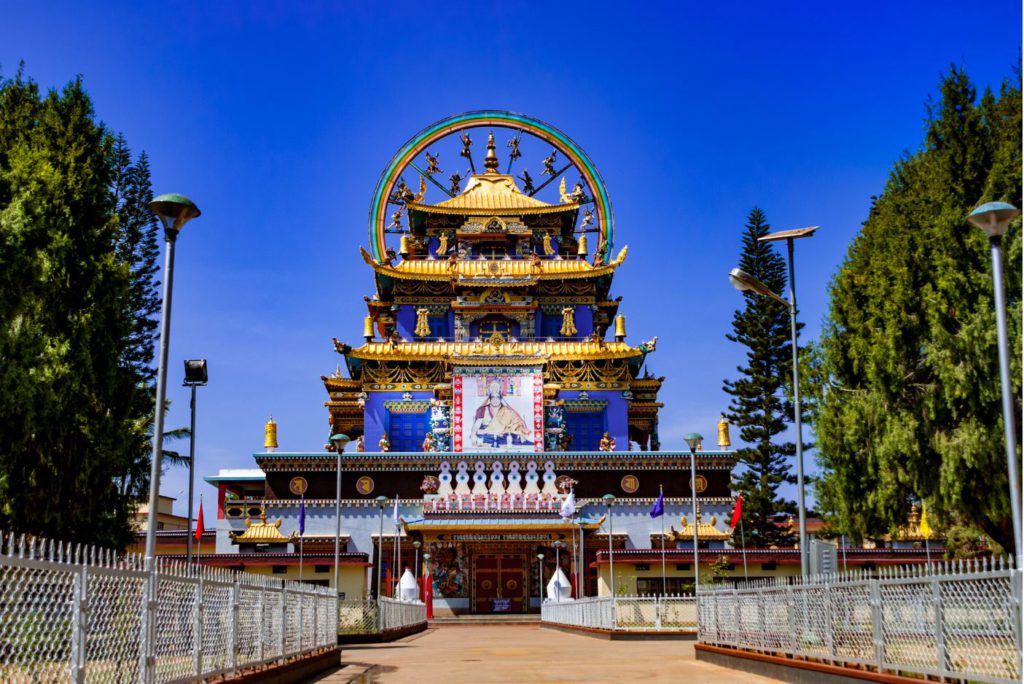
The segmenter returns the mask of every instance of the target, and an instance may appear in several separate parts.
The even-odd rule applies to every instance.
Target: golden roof
[[[461,284],[491,284],[496,280],[505,278],[534,280],[541,279],[576,279],[609,275],[625,260],[628,250],[628,245],[621,250],[616,258],[607,265],[595,266],[583,259],[517,259],[501,260],[460,259],[456,260],[438,259],[417,259],[405,260],[396,265],[378,264],[366,250],[360,247],[364,261],[378,273],[396,278],[439,281],[457,281]]]
[[[280,518],[274,523],[268,523],[265,511],[261,513],[259,522],[254,523],[248,517],[245,522],[246,529],[243,533],[233,532],[229,534],[236,543],[286,543],[296,540],[292,537],[287,537],[282,534],[279,529],[282,523]]]
[[[398,361],[445,360],[457,363],[472,363],[477,360],[493,363],[495,356],[516,357],[526,362],[541,364],[547,361],[624,359],[641,355],[640,351],[624,342],[564,341],[487,341],[438,342],[368,342],[360,347],[347,352],[347,356],[360,359]],[[514,360],[502,359],[502,364]]]
[[[433,205],[409,202],[408,207],[413,210],[418,210],[430,213],[459,214],[515,215],[561,212],[576,209],[580,206],[576,202],[557,205],[552,205],[522,193],[516,184],[513,176],[493,173],[471,176],[463,192],[452,198]]]
[[[699,504],[696,506],[697,528],[697,540],[718,541],[730,540],[732,536],[732,531],[723,531],[715,527],[716,520],[716,516],[711,516],[709,522],[705,523],[701,520],[702,516]],[[692,542],[694,531],[693,526],[689,524],[686,517],[682,516],[680,519],[682,528],[677,532],[675,532],[675,538],[682,541],[691,540]]]
[[[921,530],[921,513],[919,508],[915,503],[911,508],[908,518],[907,524],[899,528],[891,538],[902,541],[921,541],[938,539],[935,531],[929,527],[929,535],[923,534]]]

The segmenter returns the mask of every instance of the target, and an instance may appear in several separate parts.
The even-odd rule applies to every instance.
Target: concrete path
[[[401,684],[443,684],[501,682],[568,682],[577,683],[670,682],[740,684],[768,683],[778,681],[695,661],[692,641],[611,641],[528,625],[439,626],[392,643],[343,647],[342,660],[346,667],[313,681],[323,684]]]

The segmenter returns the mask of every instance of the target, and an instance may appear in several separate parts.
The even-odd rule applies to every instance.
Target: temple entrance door
[[[525,611],[526,605],[524,599],[525,565],[524,557],[520,555],[488,554],[476,555],[474,589],[474,613],[521,613]]]

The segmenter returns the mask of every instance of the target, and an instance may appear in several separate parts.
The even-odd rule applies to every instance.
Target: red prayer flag
[[[195,542],[200,542],[201,538],[205,531],[203,513],[202,502],[201,500],[199,508],[194,535]]]
[[[742,493],[737,498],[733,513],[730,522],[730,529],[734,529],[736,525],[740,522],[742,515]]]

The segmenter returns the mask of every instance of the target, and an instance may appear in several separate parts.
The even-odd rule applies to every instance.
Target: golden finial
[[[363,336],[367,342],[371,341],[374,337],[373,324],[373,320],[371,315],[367,315],[364,319],[364,325]]]
[[[264,448],[268,451],[272,451],[278,447],[277,432],[277,425],[271,416],[265,425],[265,437]]]
[[[400,246],[399,253],[403,258],[408,256],[410,252],[410,238],[408,234],[403,234],[400,239]]]
[[[587,235],[582,235],[578,241],[578,248],[577,252],[579,257],[586,257],[588,253],[587,242]]]
[[[431,331],[428,320],[429,311],[426,307],[416,308],[417,321],[414,333],[417,337],[426,337],[430,335]]]
[[[497,170],[499,163],[495,150],[495,145],[493,133],[492,131],[488,137],[486,157],[485,155],[484,165],[486,169],[485,173],[497,173]]]
[[[616,315],[614,323],[614,333],[616,341],[623,342],[627,335],[625,317],[621,314]]]
[[[717,443],[718,447],[725,449],[731,446],[729,431],[729,423],[724,413],[722,413],[717,425],[718,429],[718,438]]]

